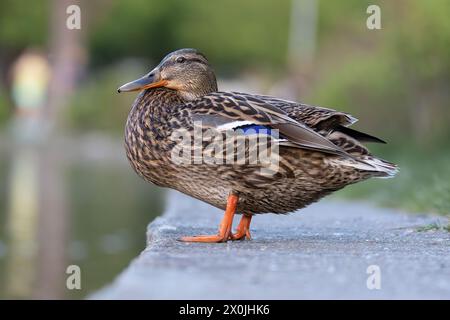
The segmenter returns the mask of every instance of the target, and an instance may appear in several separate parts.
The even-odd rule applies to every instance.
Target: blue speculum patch
[[[280,138],[278,130],[265,126],[261,125],[256,125],[250,124],[252,125],[246,125],[235,128],[234,130],[238,132],[242,132],[244,135],[261,134],[269,135],[275,138]]]

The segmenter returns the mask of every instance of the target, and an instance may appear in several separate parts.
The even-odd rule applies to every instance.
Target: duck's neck
[[[169,118],[171,110],[184,102],[176,91],[164,88],[159,88],[142,91],[137,97],[128,116],[126,127],[126,137],[127,141],[138,137],[135,136],[144,134],[148,137],[143,139],[154,139],[157,137],[161,137],[171,133],[170,130]]]
[[[164,88],[156,88],[143,91],[136,99],[133,106],[134,111],[136,111],[140,113],[144,111],[145,112],[151,114],[165,112],[167,112],[170,107],[182,104],[185,102],[181,96],[175,91],[170,89]]]

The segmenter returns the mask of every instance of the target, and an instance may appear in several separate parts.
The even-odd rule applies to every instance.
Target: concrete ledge
[[[288,216],[268,215],[256,216],[252,222],[252,241],[232,242],[221,244],[200,244],[182,243],[175,240],[180,236],[207,233],[215,233],[222,214],[219,210],[175,192],[169,192],[167,212],[148,226],[148,246],[113,283],[90,297],[94,299],[330,299],[377,299],[381,298],[414,299],[425,298],[450,299],[450,233],[442,230],[418,232],[416,228],[434,223],[444,225],[449,222],[443,217],[411,215],[391,210],[373,208],[365,204],[353,204],[342,202],[321,202]],[[367,268],[371,265],[379,266],[381,273],[381,290],[368,290],[366,283],[368,277]]]

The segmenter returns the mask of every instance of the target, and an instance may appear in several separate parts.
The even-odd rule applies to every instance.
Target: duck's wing
[[[323,135],[327,135],[333,132],[340,132],[360,142],[367,142],[386,143],[385,141],[371,135],[349,128],[347,128],[359,120],[348,113],[337,111],[332,109],[314,106],[297,102],[286,100],[264,95],[253,95],[242,93],[235,93],[247,97],[251,96],[264,101],[282,110],[292,118],[297,121],[306,125]]]
[[[192,121],[200,121],[202,126],[214,127],[219,130],[233,129],[251,125],[263,126],[272,129],[278,129],[280,137],[287,139],[281,144],[285,145],[318,151],[353,158],[349,154],[330,140],[305,124],[295,120],[286,113],[283,109],[267,100],[261,99],[255,96],[230,92],[215,92],[202,97],[192,102],[186,103],[180,112],[190,112]]]

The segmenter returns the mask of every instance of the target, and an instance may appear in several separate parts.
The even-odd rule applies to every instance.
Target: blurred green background
[[[162,190],[141,181],[128,166],[121,146],[125,120],[135,95],[116,95],[116,87],[146,73],[168,52],[185,47],[195,47],[207,56],[217,72],[220,89],[264,93],[349,112],[361,120],[354,127],[384,138],[390,144],[369,146],[374,153],[399,164],[401,173],[393,180],[371,180],[342,190],[334,196],[373,201],[377,204],[414,211],[450,215],[450,4],[448,0],[399,0],[393,1],[335,0],[165,1],[132,0],[50,1],[3,0],[0,4],[0,217],[0,297],[80,298],[112,280],[145,245],[145,225],[163,211]],[[50,76],[43,94],[43,104],[28,109],[20,105],[20,86],[15,92],[17,61],[31,52],[47,62]],[[65,278],[63,267],[71,263],[80,265],[84,277],[82,290],[63,290]],[[76,3],[81,8],[81,30],[66,29],[66,7]],[[367,7],[372,4],[380,5],[382,30],[370,30],[366,27]],[[34,191],[35,205],[25,204],[19,195]],[[37,176],[34,188],[28,177],[20,178],[24,168]],[[29,73],[42,83],[39,73]],[[46,249],[56,253],[48,257]]]

